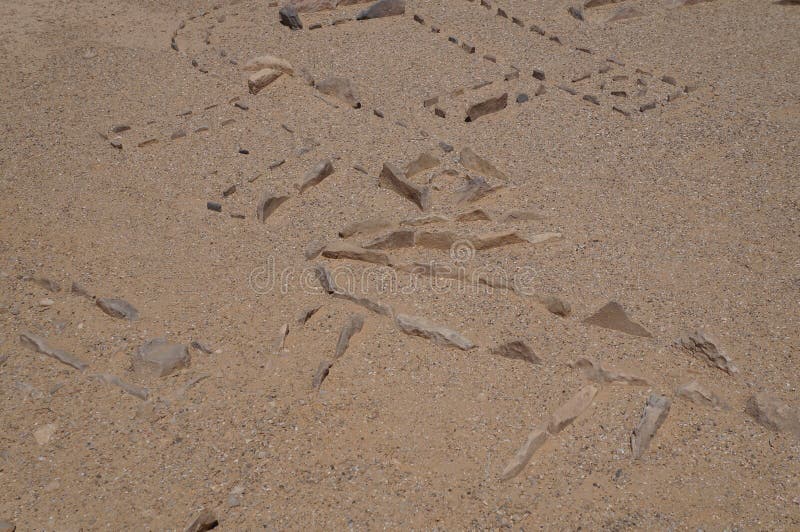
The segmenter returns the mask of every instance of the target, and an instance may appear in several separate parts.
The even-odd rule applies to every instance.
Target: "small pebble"
[[[220,212],[222,211],[222,206],[220,203],[216,202],[209,201],[208,203],[207,201],[207,207],[208,209],[213,211]]]

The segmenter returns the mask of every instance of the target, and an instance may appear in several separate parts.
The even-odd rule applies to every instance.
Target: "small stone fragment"
[[[722,351],[718,348],[716,339],[706,334],[701,329],[677,339],[674,344],[676,347],[680,347],[688,351],[697,358],[705,362],[710,366],[720,369],[733,376],[738,370],[730,358]]]
[[[320,388],[322,384],[329,374],[331,368],[334,362],[326,360],[323,360],[319,365],[312,380],[312,387],[316,390]]]
[[[163,338],[156,338],[145,343],[138,348],[132,359],[132,367],[135,372],[161,377],[165,377],[177,371],[190,365],[191,357],[185,345],[169,343]]]
[[[570,6],[568,9],[568,13],[574,18],[579,21],[584,21],[584,17],[582,11],[580,7],[574,6]]]
[[[117,149],[122,149],[122,143],[120,140],[116,139],[112,139],[110,142],[111,146]]]
[[[334,360],[340,358],[345,352],[349,345],[350,339],[356,334],[362,330],[364,322],[363,316],[357,314],[350,317],[347,324],[341,329],[334,355]]]
[[[349,80],[341,77],[329,77],[315,84],[315,88],[322,93],[336,98],[356,109],[360,108],[361,104],[357,95],[355,89]]]
[[[303,252],[306,260],[312,260],[316,258],[322,251],[326,245],[326,241],[319,239],[314,239],[307,245]]]
[[[432,224],[435,223],[445,223],[451,221],[450,219],[441,215],[433,214],[414,218],[407,219],[400,222],[400,226],[410,226],[414,227]]]
[[[651,101],[649,102],[644,104],[640,106],[639,110],[641,111],[639,112],[644,112],[650,110],[655,109],[657,105],[655,101]]]
[[[508,181],[508,177],[485,159],[479,156],[470,148],[466,147],[460,151],[460,164],[469,170],[485,176],[497,179],[506,182]]]
[[[34,438],[38,445],[43,446],[50,442],[57,429],[56,425],[51,423],[42,426],[33,431]]]
[[[149,394],[149,389],[130,384],[123,381],[118,377],[110,374],[98,374],[98,375],[93,376],[107,385],[115,386],[127,393],[142,400],[147,401]]]
[[[564,428],[570,424],[589,407],[598,391],[598,388],[593,385],[587,385],[579,391],[557,409],[552,415],[548,423],[548,431],[552,434],[557,434]]]
[[[375,250],[365,249],[345,241],[339,241],[327,245],[322,252],[323,257],[335,259],[344,259],[355,260],[387,266],[393,264],[394,260],[387,254],[381,251]]]
[[[530,25],[530,31],[534,32],[542,36],[545,36],[545,32],[542,28],[535,24]]]
[[[138,311],[130,304],[124,300],[112,298],[97,298],[96,305],[108,315],[116,318],[132,320],[138,319]]]
[[[631,436],[631,446],[634,459],[638,459],[649,446],[651,440],[668,415],[671,404],[670,398],[654,393],[649,396],[640,420],[633,432]]]
[[[170,136],[170,140],[175,140],[186,137],[186,131],[182,129],[181,129],[174,131]]]
[[[562,317],[566,317],[570,315],[571,311],[571,305],[567,302],[555,296],[544,296],[537,299],[549,312]]]
[[[282,204],[289,199],[288,195],[279,196],[267,191],[262,196],[257,207],[257,217],[258,221],[264,223],[269,216]]]
[[[469,43],[462,41],[461,46],[462,49],[469,54],[474,54],[476,50],[475,46]]]
[[[517,95],[516,99],[516,103],[520,104],[529,101],[529,99],[528,95],[524,93],[521,93]]]
[[[535,364],[541,364],[541,359],[535,354],[530,346],[524,340],[515,340],[496,346],[490,350],[494,354],[508,358],[521,360]]]
[[[302,310],[299,314],[297,318],[297,322],[301,325],[305,325],[312,316],[317,312],[318,312],[321,306],[316,306],[306,309]]]
[[[255,72],[267,69],[277,70],[290,76],[294,74],[294,69],[290,62],[286,60],[269,54],[266,54],[261,56],[248,60],[242,68],[245,71]]]
[[[62,350],[49,346],[44,338],[32,334],[27,332],[22,332],[19,337],[22,345],[37,352],[55,359],[62,363],[72,367],[80,371],[84,371],[88,366],[88,364],[76,358],[70,354]]]
[[[503,185],[493,187],[481,176],[469,178],[468,182],[462,187],[456,190],[454,195],[456,203],[471,203],[479,200],[486,196],[503,188]]]
[[[723,400],[713,392],[708,389],[696,381],[692,381],[679,386],[676,390],[676,395],[697,404],[711,407],[715,409],[727,409],[727,406]]]
[[[568,86],[563,84],[560,84],[556,87],[572,95],[577,95],[577,91],[574,89]]]
[[[379,236],[364,244],[363,247],[367,249],[396,249],[413,247],[415,242],[415,232],[412,230],[398,230]]]
[[[546,93],[546,88],[544,84],[540,84],[535,93],[535,96],[540,96]]]
[[[593,95],[592,95],[587,94],[582,97],[583,100],[593,104],[596,105],[600,105],[600,103],[597,97]]]
[[[284,6],[279,11],[279,20],[282,25],[289,27],[290,30],[298,30],[303,28],[303,26],[296,8],[292,6]]]
[[[341,238],[348,238],[355,235],[370,233],[379,231],[391,227],[392,223],[388,220],[384,218],[375,218],[362,221],[354,222],[349,224],[341,230],[338,233]]]
[[[219,525],[218,521],[212,511],[203,509],[200,513],[186,528],[184,532],[205,532],[214,529]]]
[[[202,343],[198,341],[192,341],[190,345],[191,345],[191,347],[208,355],[209,355],[213,354],[213,350],[209,348]]]
[[[282,74],[282,72],[278,70],[268,69],[264,69],[250,75],[248,79],[248,88],[250,93],[255,95],[279,78]]]
[[[132,128],[129,125],[125,124],[120,124],[116,125],[113,125],[111,129],[112,133],[118,134],[127,131],[128,131]]]
[[[446,114],[444,110],[439,107],[435,107],[434,110],[434,114],[438,117],[442,118],[446,118]]]
[[[444,153],[449,153],[453,151],[453,146],[449,144],[442,141],[440,141],[439,144],[440,147]]]
[[[387,305],[373,300],[366,297],[360,297],[345,291],[341,289],[337,288],[331,295],[335,298],[346,300],[363,307],[377,314],[392,318],[395,315],[393,309]]]
[[[318,264],[315,268],[315,272],[320,284],[325,292],[329,294],[333,294],[338,291],[334,281],[331,273],[328,269],[324,264]]]
[[[767,392],[763,392],[753,395],[748,401],[745,408],[745,412],[756,420],[756,422],[769,429],[778,432],[789,432],[800,440],[800,411],[791,407],[776,396]]]
[[[415,245],[420,247],[432,249],[450,250],[458,240],[457,236],[451,232],[437,232],[421,231],[416,236]]]
[[[302,183],[296,186],[301,194],[302,193],[309,188],[317,185],[334,172],[334,168],[332,162],[328,159],[321,161],[304,176]]]
[[[649,384],[647,380],[639,376],[624,372],[620,372],[604,368],[598,361],[587,357],[582,357],[570,364],[570,367],[583,370],[584,376],[589,380],[599,383],[608,383],[619,382],[632,385],[645,386]]]
[[[355,20],[367,20],[386,17],[403,15],[405,12],[405,0],[379,0],[368,8],[358,13]]]
[[[541,427],[536,427],[529,434],[526,441],[518,451],[500,475],[500,479],[504,481],[513,478],[521,472],[530,460],[535,452],[544,444],[548,437],[548,433],[546,429]]]
[[[652,337],[651,333],[639,324],[631,321],[620,304],[612,300],[591,316],[585,319],[584,323],[596,326],[619,331],[631,335],[645,337]]]
[[[222,210],[222,204],[212,201],[208,201],[207,204],[207,209],[210,210],[217,212],[221,212]]]
[[[77,282],[73,281],[71,287],[71,293],[80,296],[84,297],[88,299],[93,299],[94,295],[93,297],[87,290]]]
[[[484,210],[479,208],[459,214],[456,218],[456,221],[464,222],[473,221],[491,221],[491,216]]]
[[[487,233],[474,236],[470,239],[472,245],[475,250],[483,250],[522,243],[528,243],[527,239],[521,236],[515,231],[503,231],[499,232]]]
[[[400,330],[407,334],[418,336],[429,339],[438,344],[447,344],[455,346],[462,350],[470,350],[476,346],[473,342],[455,331],[446,327],[438,325],[426,319],[402,314],[397,314],[395,321]]]
[[[405,175],[409,178],[417,174],[436,167],[440,164],[440,160],[428,152],[424,152],[406,166]]]
[[[380,182],[381,186],[386,186],[415,204],[424,212],[429,209],[430,197],[430,189],[419,187],[407,180],[405,174],[393,165],[389,163],[384,163],[380,176]]]

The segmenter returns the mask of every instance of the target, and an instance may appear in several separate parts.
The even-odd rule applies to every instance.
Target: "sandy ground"
[[[583,9],[583,22],[568,14],[566,0],[540,1],[408,0],[404,16],[349,22],[364,4],[300,15],[306,28],[294,32],[279,23],[278,8],[263,1],[22,0],[0,4],[2,134],[0,146],[0,518],[20,530],[183,529],[204,509],[214,512],[221,529],[621,529],[800,530],[800,430],[771,430],[744,412],[751,395],[765,391],[787,404],[789,420],[800,410],[800,219],[800,6],[769,1],[719,0],[682,6],[671,0],[630,0]],[[453,232],[465,251],[414,247],[390,250],[394,264],[431,261],[511,279],[516,290],[423,277],[366,262],[303,255],[314,239],[335,244],[347,223],[377,218],[394,223],[424,215],[412,202],[378,182],[384,162],[401,168],[426,151],[440,164],[408,179],[430,190],[430,212],[451,220],[412,229]],[[587,382],[587,375],[568,364],[581,356],[643,377],[649,384],[596,383],[598,394],[573,423],[548,439],[519,474],[505,482],[499,476],[528,436]],[[322,291],[312,269],[325,263],[352,292],[456,330],[477,345],[466,351],[403,333],[392,319]],[[473,173],[458,162],[463,148],[470,148],[509,177],[504,187],[473,203],[457,204],[453,195]],[[142,343],[159,336],[188,347],[191,363],[163,378],[142,372],[131,365]],[[630,439],[651,393],[669,397],[672,407],[643,456],[633,459]],[[707,332],[740,370],[730,375],[674,345],[675,339],[698,328]],[[249,94],[244,63],[265,53],[287,59],[295,68],[255,95]],[[613,300],[653,336],[635,336],[582,321]],[[558,240],[473,250],[469,236],[507,230],[523,235],[560,233]],[[362,104],[358,110],[309,86],[301,71],[318,81],[334,75],[351,80]],[[320,363],[333,357],[340,330],[355,313],[365,321],[318,390],[311,383]],[[74,281],[97,297],[122,298],[138,310],[138,320],[116,319],[70,288]],[[89,365],[83,372],[29,349],[19,337],[31,332]],[[718,394],[727,409],[691,402],[675,392],[691,380]],[[507,92],[507,108],[465,123],[468,105]],[[493,347],[515,339],[525,341],[542,363],[498,356]],[[334,174],[300,194],[294,185],[324,158],[333,161]],[[290,196],[261,224],[255,214],[264,193]],[[571,305],[568,317],[551,314],[532,294],[555,296]],[[96,377],[107,374],[148,390],[146,402]],[[455,221],[456,215],[481,207],[491,220]],[[615,10],[628,6],[639,16],[608,23]],[[536,219],[504,219],[514,209],[537,211]],[[360,246],[385,230],[346,239]],[[320,308],[305,324],[297,323],[298,312]]]

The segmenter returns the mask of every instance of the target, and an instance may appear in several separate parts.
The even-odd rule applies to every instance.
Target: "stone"
[[[497,112],[506,108],[507,107],[508,93],[503,93],[502,95],[482,101],[469,107],[467,111],[466,122],[472,122],[485,115]]]
[[[531,209],[513,209],[501,216],[500,220],[505,223],[520,221],[542,221],[546,218],[541,212]]]
[[[315,272],[316,276],[320,283],[324,291],[329,294],[333,294],[338,291],[334,281],[331,273],[324,264],[318,264],[315,268]]]
[[[588,0],[584,2],[583,7],[588,9],[589,8],[598,7],[609,4],[614,3],[621,1],[622,0]]]
[[[644,112],[650,110],[655,109],[657,104],[654,100],[640,106],[640,109],[639,107],[640,112]]]
[[[176,140],[181,138],[185,138],[187,135],[186,131],[182,129],[181,129],[174,131],[170,136],[170,140]]]
[[[377,237],[362,245],[366,249],[396,249],[413,247],[415,243],[415,232],[412,230],[396,230]]]
[[[583,13],[580,7],[575,6],[572,6],[568,7],[568,13],[574,18],[579,21],[584,21],[584,18]]]
[[[605,368],[597,361],[591,358],[585,357],[581,357],[570,364],[570,367],[583,370],[584,375],[587,379],[601,384],[618,382],[626,384],[641,386],[645,386],[649,385],[648,381],[637,375],[613,370]]]
[[[434,96],[423,101],[423,107],[429,107],[435,105],[439,102],[439,98],[438,96]]]
[[[461,47],[466,53],[470,54],[474,54],[476,50],[475,46],[470,43],[468,43],[464,41],[461,42]]]
[[[43,446],[50,442],[57,429],[56,425],[51,423],[42,426],[33,431],[34,438],[38,445]]]
[[[791,407],[776,396],[767,392],[762,392],[756,394],[749,398],[746,404],[745,411],[747,414],[754,418],[756,422],[769,429],[778,432],[787,432],[793,434],[796,438],[800,439],[800,411]]]
[[[185,529],[185,532],[205,532],[214,529],[219,525],[218,521],[213,512],[204,508],[197,516]]]
[[[361,105],[355,89],[349,80],[341,77],[330,77],[315,83],[315,88],[322,93],[335,98],[349,105],[355,109],[359,109]]]
[[[264,223],[269,216],[274,213],[277,208],[290,198],[288,195],[274,195],[272,192],[266,191],[262,196],[257,206],[257,211],[256,213],[258,221]]]
[[[322,360],[319,365],[312,380],[312,387],[316,390],[320,388],[322,384],[329,374],[331,368],[334,362],[326,360]]]
[[[297,11],[302,13],[309,12],[316,12],[336,9],[340,4],[344,6],[344,2],[340,2],[339,0],[290,0],[285,3],[285,5],[294,7]]]
[[[80,371],[84,371],[88,366],[88,364],[76,358],[67,352],[50,346],[45,339],[28,332],[22,332],[19,337],[22,345],[32,350],[52,358],[64,364],[74,368]]]
[[[641,17],[643,14],[640,10],[633,6],[620,6],[615,10],[607,20],[608,23],[616,22],[633,18]]]
[[[321,306],[317,306],[302,310],[298,315],[297,322],[301,325],[305,325],[309,320],[315,314],[320,310]]]
[[[571,311],[571,305],[567,302],[555,296],[539,296],[538,300],[549,312],[562,317],[566,317],[570,315]]]
[[[191,345],[191,347],[199,351],[208,355],[209,355],[213,354],[213,350],[202,343],[198,341],[192,341],[190,345]]]
[[[99,374],[93,377],[108,385],[115,386],[127,393],[147,402],[149,394],[149,389],[130,384],[123,381],[118,377],[110,374]]]
[[[691,381],[681,385],[676,390],[676,395],[696,404],[711,407],[718,410],[728,408],[724,401],[713,392],[696,381]]]
[[[112,126],[111,131],[112,133],[117,134],[127,131],[128,131],[132,128],[129,125],[125,124],[118,124]]]
[[[591,316],[585,319],[584,323],[595,326],[618,331],[635,336],[646,337],[650,337],[653,335],[639,324],[632,321],[625,312],[622,306],[618,302],[612,301],[604,306]]]
[[[111,146],[115,148],[115,149],[119,149],[121,150],[123,146],[121,141],[117,139],[111,139],[110,142]]]
[[[536,96],[540,96],[545,94],[546,92],[546,88],[544,84],[540,84],[536,91],[534,95]]]
[[[558,408],[551,416],[548,422],[548,431],[552,434],[556,434],[569,425],[591,405],[595,396],[599,389],[593,385],[587,385],[580,390],[567,401]]]
[[[248,88],[250,93],[254,95],[257,94],[266,87],[278,79],[282,75],[282,71],[267,68],[251,74],[248,79]]]
[[[674,342],[674,346],[682,348],[688,351],[697,358],[703,361],[711,367],[715,367],[724,371],[730,375],[736,374],[738,369],[726,353],[719,349],[717,340],[700,330],[698,330],[680,338]]]
[[[528,243],[527,239],[521,236],[515,231],[503,231],[499,232],[487,233],[474,236],[470,239],[472,245],[475,250],[482,250],[522,243]]]
[[[348,238],[356,235],[376,232],[390,227],[394,224],[384,218],[375,218],[362,221],[353,222],[349,224],[341,230],[338,233],[341,238]]]
[[[545,35],[545,31],[542,28],[535,24],[532,24],[529,29],[531,31],[543,36]]]
[[[475,221],[491,221],[491,216],[484,210],[479,208],[459,214],[456,218],[456,221],[462,222]]]
[[[278,71],[291,76],[294,74],[294,69],[290,62],[286,60],[269,54],[266,54],[261,56],[248,60],[242,68],[244,71],[255,72],[267,69]]]
[[[528,95],[524,93],[521,93],[517,95],[516,99],[516,103],[521,104],[529,101],[529,99]]]
[[[448,231],[444,232],[440,232],[420,231],[416,236],[415,245],[424,248],[446,250],[450,250],[459,239],[456,234]]]
[[[71,285],[71,293],[88,299],[92,299],[94,298],[85,287],[74,281],[73,281]]]
[[[416,185],[407,180],[405,174],[399,169],[390,163],[385,163],[380,174],[379,181],[381,186],[385,186],[393,190],[410,201],[417,205],[420,210],[425,211],[429,210],[430,200],[430,190]]]
[[[138,313],[137,309],[127,302],[125,300],[112,298],[97,298],[96,305],[108,315],[116,318],[132,320],[138,319]]]
[[[287,26],[291,30],[298,30],[303,28],[303,25],[299,16],[296,8],[292,6],[284,6],[279,11],[279,20],[282,25]]]
[[[530,346],[524,340],[516,340],[504,343],[492,348],[491,352],[496,355],[502,356],[508,358],[522,360],[534,364],[542,364],[541,359],[535,354]]]
[[[355,20],[367,20],[386,17],[403,15],[405,12],[405,0],[379,0],[368,8],[358,13]]]
[[[335,298],[349,301],[366,309],[377,314],[392,318],[394,317],[394,311],[390,306],[373,300],[367,297],[360,297],[338,288],[331,294]]]
[[[490,186],[483,176],[478,176],[469,178],[467,183],[462,187],[455,191],[455,200],[457,204],[475,202],[494,192],[503,188],[503,186]]]
[[[405,173],[406,177],[412,177],[417,174],[428,170],[434,168],[440,164],[440,160],[428,152],[424,152],[406,166]]]
[[[574,89],[564,84],[561,84],[557,85],[557,89],[558,88],[569,94],[573,95],[577,95],[577,91]]]
[[[394,320],[401,331],[407,334],[422,337],[431,340],[437,344],[452,345],[462,350],[470,350],[476,346],[473,342],[459,333],[446,327],[438,325],[426,319],[418,317],[402,314],[398,314]]]
[[[211,201],[207,201],[207,209],[210,210],[217,212],[221,212],[222,210],[222,204],[218,202]]]
[[[338,241],[327,245],[322,252],[323,257],[335,259],[347,259],[383,265],[388,266],[395,262],[392,257],[382,251],[365,249],[348,242],[342,241]]]
[[[451,221],[450,219],[444,216],[436,214],[435,214],[407,219],[400,222],[400,226],[410,226],[415,227],[433,224],[436,223],[446,223]]]
[[[497,179],[506,182],[508,181],[508,177],[504,173],[499,170],[487,160],[479,156],[470,148],[468,147],[462,149],[459,155],[459,161],[461,165],[470,170],[484,176]]]
[[[334,168],[331,160],[328,159],[321,161],[305,174],[301,183],[295,186],[301,194],[306,190],[321,183],[323,180],[334,173]]]
[[[289,328],[288,324],[284,324],[279,331],[278,335],[273,343],[271,351],[273,355],[279,355],[283,350],[285,344],[285,340],[289,333]]]
[[[186,345],[169,343],[165,338],[157,338],[149,341],[140,346],[132,358],[132,369],[137,373],[162,377],[168,376],[181,369],[188,367],[192,361]]]
[[[517,475],[523,470],[534,454],[546,441],[548,437],[548,433],[546,429],[541,427],[535,427],[529,434],[525,442],[504,469],[499,478],[504,481],[509,480]]]
[[[597,97],[593,95],[587,94],[582,97],[582,100],[586,101],[595,105],[600,105],[600,103]]]
[[[439,107],[435,107],[434,109],[434,113],[437,117],[442,118],[446,118],[446,114],[444,110]]]
[[[356,334],[362,330],[364,322],[363,316],[357,314],[350,317],[346,325],[341,329],[334,355],[334,360],[340,358],[345,352],[349,345],[350,339]]]
[[[14,532],[16,531],[16,527],[14,523],[9,521],[0,519],[0,532]]]
[[[649,396],[641,417],[631,436],[631,447],[634,459],[639,459],[649,446],[651,440],[668,415],[670,409],[671,403],[670,399],[665,396],[653,393]]]

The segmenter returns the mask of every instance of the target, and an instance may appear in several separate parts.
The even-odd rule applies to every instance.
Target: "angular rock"
[[[584,21],[584,17],[582,11],[579,7],[575,6],[570,6],[568,9],[568,13],[574,18],[579,21]]]
[[[502,95],[482,101],[469,107],[467,111],[466,122],[472,122],[485,115],[497,112],[506,108],[507,107],[508,95],[507,93],[503,93]]]
[[[705,362],[711,367],[715,367],[724,371],[730,375],[737,373],[738,369],[727,355],[717,347],[717,341],[712,337],[699,330],[677,339],[674,345],[682,348],[688,351],[697,358]]]
[[[88,364],[76,358],[72,355],[62,350],[49,346],[44,338],[32,334],[28,332],[22,332],[19,337],[22,345],[30,349],[55,359],[64,364],[72,367],[80,371],[84,371],[88,366]]]
[[[328,244],[322,252],[323,257],[335,259],[347,259],[360,261],[388,266],[394,262],[393,258],[381,251],[365,249],[348,242],[341,241]]]
[[[327,244],[325,240],[319,239],[314,239],[308,244],[304,250],[304,256],[306,260],[312,260],[318,257]]]
[[[138,348],[132,359],[132,367],[135,372],[160,377],[164,377],[190,365],[191,357],[185,345],[169,343],[164,338],[156,338],[145,343]]]
[[[638,459],[649,446],[651,440],[668,415],[671,404],[670,398],[654,393],[649,396],[640,420],[633,432],[631,436],[631,446],[634,459]]]
[[[248,60],[242,68],[245,71],[255,72],[268,69],[279,71],[290,76],[294,74],[294,70],[290,62],[284,59],[267,54]]]
[[[608,23],[620,21],[638,17],[642,16],[643,14],[640,10],[633,6],[621,6],[614,10],[614,11],[608,19],[607,21]]]
[[[380,176],[380,182],[381,186],[386,186],[415,204],[423,211],[428,211],[430,202],[430,189],[417,186],[407,180],[405,174],[393,165],[389,163],[384,163]]]
[[[416,234],[415,246],[416,245],[424,248],[446,250],[450,250],[459,239],[453,232],[437,232],[423,231]]]
[[[406,334],[418,336],[431,340],[438,344],[452,345],[462,350],[469,350],[475,347],[474,343],[459,333],[446,327],[438,325],[426,319],[403,314],[398,314],[395,319],[397,326]]]
[[[455,191],[455,196],[456,203],[469,203],[478,201],[486,196],[504,188],[504,185],[492,186],[480,175],[475,177],[471,177],[465,185]]]
[[[124,300],[112,298],[96,298],[96,305],[108,315],[116,318],[132,320],[138,319],[138,310]]]
[[[543,221],[545,218],[543,214],[538,211],[523,209],[514,209],[502,216],[500,220],[505,223],[517,221]]]
[[[338,288],[331,294],[335,298],[346,300],[363,307],[377,314],[392,318],[394,315],[393,309],[389,306],[365,297],[361,297],[354,295],[339,288]]]
[[[428,152],[424,152],[414,160],[409,163],[406,167],[405,173],[406,177],[412,177],[417,174],[436,167],[440,164],[440,160]]]
[[[504,481],[513,478],[521,472],[530,460],[535,452],[545,443],[548,437],[548,433],[546,429],[541,427],[536,427],[529,434],[526,441],[504,469],[499,478]]]
[[[393,224],[385,218],[375,218],[351,223],[338,232],[341,238],[348,238],[356,235],[376,232],[391,227]]]
[[[200,514],[185,528],[185,532],[205,532],[214,529],[220,524],[212,511],[205,509],[200,512]]]
[[[303,25],[298,14],[298,10],[292,6],[284,6],[279,11],[279,20],[282,25],[289,27],[290,30],[298,30],[303,28]]]
[[[456,218],[456,221],[464,222],[469,221],[491,221],[491,217],[487,212],[479,208],[459,214]]]
[[[587,385],[579,391],[557,409],[551,416],[548,423],[548,431],[552,434],[557,434],[576,419],[579,416],[591,405],[598,390],[594,385]]]
[[[620,304],[612,300],[591,316],[585,319],[583,323],[617,331],[636,336],[645,337],[652,337],[651,333],[639,324],[634,322],[629,318]]]
[[[285,340],[289,333],[289,328],[288,324],[284,324],[281,328],[274,342],[271,350],[274,355],[279,355],[282,351],[284,347]]]
[[[266,191],[259,201],[256,212],[258,221],[264,223],[275,210],[287,200],[289,199],[289,195],[274,195],[272,192]]]
[[[350,317],[347,324],[341,329],[334,355],[334,360],[340,358],[345,352],[349,345],[350,339],[356,334],[362,330],[364,322],[363,316],[355,314]]]
[[[334,173],[334,168],[332,162],[328,159],[327,159],[320,162],[304,175],[302,183],[296,185],[300,193],[302,193],[309,188],[317,185],[330,175]]]
[[[403,15],[405,12],[405,0],[378,0],[377,2],[366,9],[358,13],[356,20],[367,20],[386,17]]]
[[[330,272],[324,264],[318,264],[315,268],[315,272],[316,276],[320,283],[324,291],[329,294],[333,294],[338,291],[336,285]]]
[[[483,158],[477,155],[471,148],[468,147],[461,150],[460,155],[460,161],[461,165],[468,169],[481,175],[507,182],[508,178],[505,174],[493,166],[493,165]]]
[[[649,385],[648,381],[638,375],[612,370],[605,368],[596,360],[586,357],[582,357],[570,364],[570,367],[583,370],[584,375],[587,379],[601,384],[619,382],[632,385],[645,386]]]
[[[313,307],[306,309],[302,310],[299,314],[297,318],[297,322],[301,325],[305,325],[312,316],[317,313],[322,306]]]
[[[329,77],[315,84],[315,88],[322,93],[334,97],[356,109],[360,108],[361,104],[352,83],[347,79],[339,77]]]
[[[517,95],[516,99],[516,103],[520,104],[529,101],[529,97],[526,93],[521,93]]]
[[[149,394],[149,389],[130,384],[123,381],[118,377],[110,374],[99,374],[94,376],[95,378],[107,385],[115,386],[127,393],[147,402]]]
[[[87,289],[86,289],[77,282],[73,281],[71,285],[71,293],[80,296],[84,297],[88,299],[92,299],[95,297],[89,293]]]
[[[441,215],[434,214],[413,218],[407,219],[400,222],[400,226],[410,226],[415,227],[437,223],[446,223],[451,221],[450,219]]]
[[[515,340],[496,346],[490,350],[494,354],[508,358],[521,360],[535,364],[541,364],[541,359],[535,354],[530,346],[524,340]]]
[[[749,415],[754,418],[756,422],[769,429],[778,432],[787,432],[793,434],[796,438],[800,439],[800,410],[794,409],[773,394],[766,392],[762,392],[754,395],[748,400],[744,411]]]
[[[715,409],[726,409],[728,408],[724,401],[712,391],[695,381],[691,381],[680,386],[676,390],[676,395],[697,404],[714,408]]]
[[[316,390],[320,388],[322,384],[329,374],[331,368],[334,362],[326,360],[322,360],[319,365],[312,380],[312,387]]]
[[[282,71],[266,68],[250,75],[248,79],[248,88],[250,93],[255,95],[275,81],[282,75]]]
[[[340,2],[339,0],[289,0],[285,5],[294,7],[297,11],[302,13],[311,12],[316,12],[336,9],[338,5],[344,5],[344,2]]]
[[[475,250],[482,250],[522,243],[527,243],[528,240],[519,235],[516,231],[505,231],[501,232],[489,233],[473,236],[470,240]]]
[[[562,317],[566,317],[570,315],[571,311],[571,305],[567,302],[555,296],[538,296],[537,299],[549,312]]]
[[[415,245],[415,231],[411,230],[398,230],[376,237],[362,246],[366,249],[396,249],[412,247]]]

